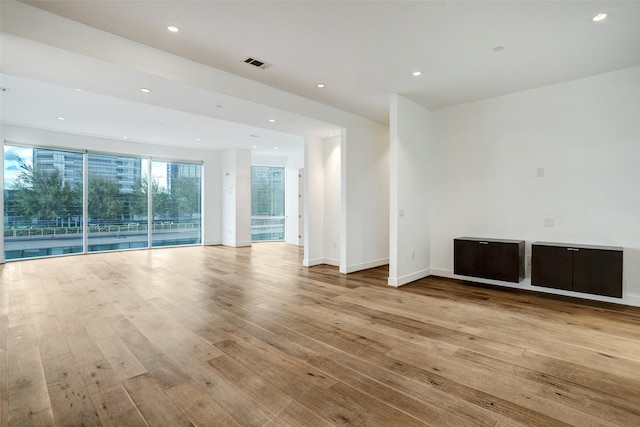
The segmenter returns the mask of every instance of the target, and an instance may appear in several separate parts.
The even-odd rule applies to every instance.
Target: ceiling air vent
[[[255,58],[249,57],[243,61],[248,64],[249,64],[261,69],[265,69],[272,65]]]

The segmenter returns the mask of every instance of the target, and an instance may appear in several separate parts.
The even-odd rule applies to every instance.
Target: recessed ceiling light
[[[325,84],[323,83],[318,83],[316,86],[319,88],[325,88]]]
[[[128,137],[127,136],[123,136],[122,139],[128,139]]]
[[[179,27],[178,27],[174,25],[169,25],[168,27],[167,25],[167,30],[171,32],[176,33],[180,31]]]
[[[201,141],[201,139],[199,138],[194,139],[197,141]]]
[[[255,149],[258,147],[255,145],[253,145],[252,148]]]
[[[221,105],[216,105],[217,108],[225,108]]]
[[[496,52],[502,51],[506,48],[503,46],[498,46],[493,49]]]
[[[329,133],[329,136],[333,136],[336,134],[333,133]]]
[[[604,20],[608,16],[607,13],[599,13],[592,17],[592,21],[597,22]]]
[[[141,88],[140,91],[144,93],[150,93],[151,91],[151,89],[147,88]]]
[[[61,121],[64,121],[66,119],[63,117],[58,117],[57,119]]]
[[[276,150],[279,148],[277,146],[273,148]]]
[[[83,90],[79,88],[74,89],[78,92],[82,92]]]
[[[249,136],[253,138],[257,138],[259,136],[255,134],[250,134]]]
[[[415,77],[419,76],[423,73],[420,71],[415,71],[411,74]]]
[[[274,119],[269,119],[268,122],[273,123],[277,121]]]

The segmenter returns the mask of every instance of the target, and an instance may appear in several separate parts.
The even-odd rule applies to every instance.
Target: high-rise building
[[[141,159],[123,156],[96,154],[88,154],[88,165],[90,175],[116,180],[120,185],[121,193],[131,193],[142,176]],[[68,183],[73,186],[82,184],[83,153],[33,148],[33,168],[42,171],[50,171],[55,168],[61,171],[64,183]]]

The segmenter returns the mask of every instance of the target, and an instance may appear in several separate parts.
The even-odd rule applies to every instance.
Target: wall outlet
[[[544,221],[544,227],[554,227],[555,223],[555,222],[554,218],[545,218]]]

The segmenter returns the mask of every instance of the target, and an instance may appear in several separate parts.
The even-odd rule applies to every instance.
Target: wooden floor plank
[[[167,390],[167,393],[189,418],[194,425],[200,425],[205,426],[214,422],[219,425],[230,426],[241,426],[232,417],[211,399],[194,383],[190,381],[176,386]]]
[[[124,387],[137,407],[147,423],[151,425],[194,426],[188,418],[178,407],[149,373],[146,373],[133,378],[128,379],[123,382]]]
[[[274,241],[243,248],[204,246],[119,252],[20,261],[0,265],[0,427],[50,425],[146,426],[151,425],[311,426],[345,425],[522,426],[640,426],[640,308],[431,277],[396,289],[387,287],[388,269],[384,266],[343,276],[333,266],[302,267],[302,249]]]

